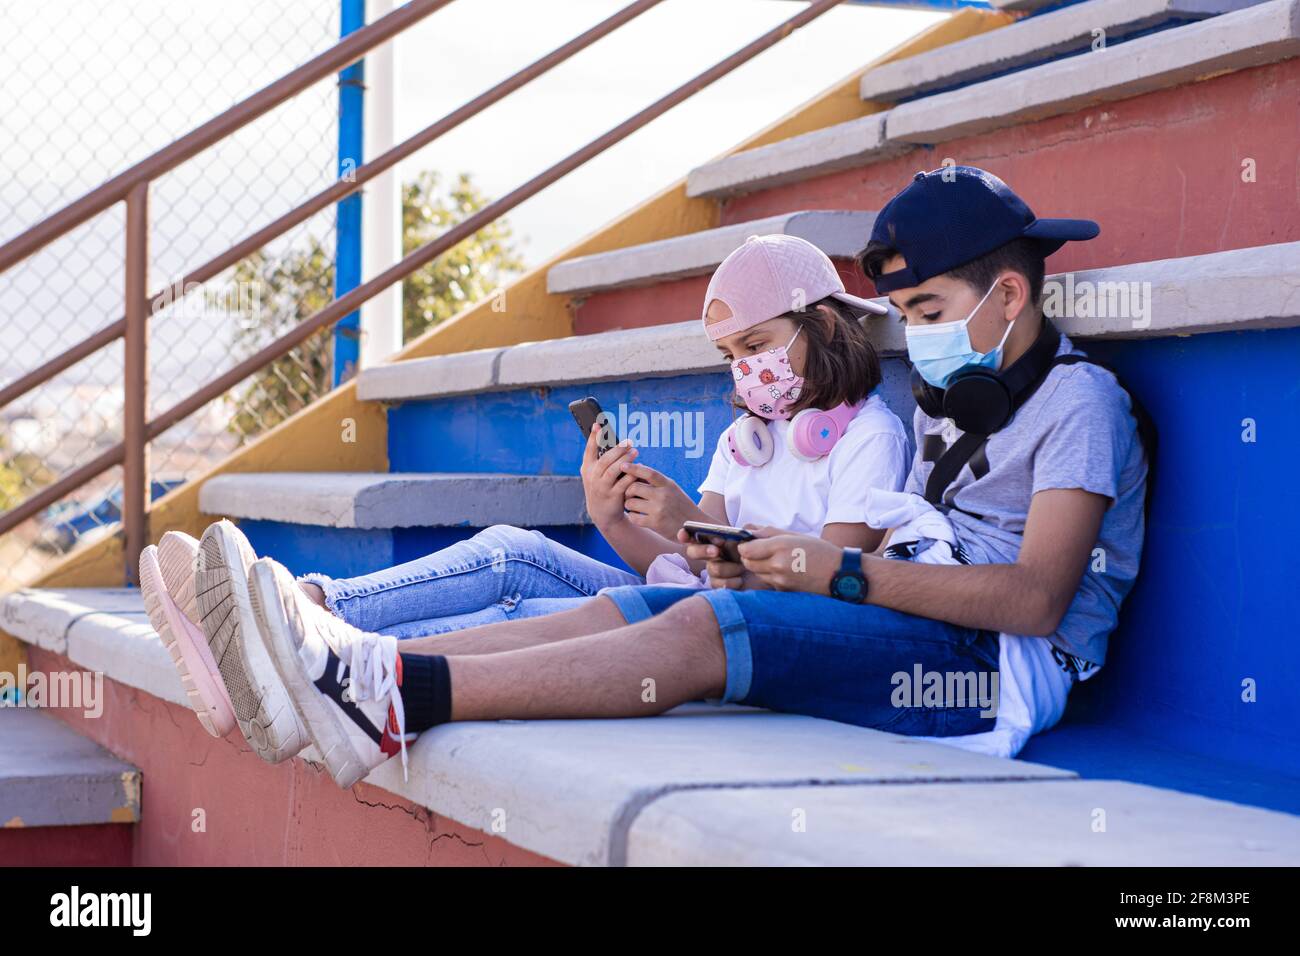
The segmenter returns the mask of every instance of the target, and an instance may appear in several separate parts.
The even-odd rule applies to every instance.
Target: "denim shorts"
[[[621,586],[602,590],[630,624],[642,620],[694,596],[711,604],[726,652],[726,688],[723,701],[824,718],[907,735],[952,736],[991,730],[995,719],[986,703],[967,693],[935,702],[920,695],[928,675],[937,673],[943,686],[981,687],[991,691],[995,709],[999,652],[998,635],[871,605],[854,605],[827,597],[798,592],[703,590],[674,586]]]

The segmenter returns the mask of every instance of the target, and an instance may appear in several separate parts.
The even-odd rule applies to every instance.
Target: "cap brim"
[[[1045,219],[1039,218],[1029,225],[1022,234],[1027,237],[1050,241],[1059,241],[1058,245],[1066,241],[1083,241],[1092,239],[1099,235],[1100,227],[1095,221],[1080,219]]]
[[[831,297],[861,312],[877,315],[887,315],[889,311],[887,307],[870,300],[844,292],[842,293],[832,293]]]

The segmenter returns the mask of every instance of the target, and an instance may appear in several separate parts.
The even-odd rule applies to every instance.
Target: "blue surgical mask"
[[[1002,339],[994,349],[982,354],[973,349],[967,327],[997,285],[996,281],[967,317],[961,321],[918,326],[908,326],[905,331],[908,352],[911,362],[925,381],[937,388],[946,388],[955,374],[969,368],[982,367],[996,370],[1001,364],[1004,346],[1014,322],[1009,323]]]

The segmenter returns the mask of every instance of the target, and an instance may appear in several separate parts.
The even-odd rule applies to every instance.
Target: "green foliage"
[[[0,513],[21,503],[33,490],[41,488],[53,482],[58,476],[37,456],[27,451],[11,452],[5,435],[0,435]]]
[[[305,247],[296,247],[277,254],[256,253],[237,265],[229,285],[216,299],[225,309],[242,315],[233,347],[240,359],[252,354],[332,302],[334,277],[332,256],[319,240],[312,236]],[[403,341],[408,341],[487,296],[524,268],[509,223],[502,218],[480,230],[403,281]],[[229,429],[245,441],[276,425],[331,388],[333,363],[333,328],[325,328],[257,374],[231,398],[234,410]],[[411,253],[486,206],[489,200],[474,186],[469,175],[462,172],[444,195],[439,192],[439,173],[425,170],[403,188],[403,255]]]

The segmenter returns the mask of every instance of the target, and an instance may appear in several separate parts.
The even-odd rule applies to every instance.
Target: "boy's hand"
[[[633,475],[625,474],[622,469],[623,462],[634,460],[638,452],[626,440],[598,456],[598,441],[602,426],[595,422],[588,437],[580,470],[584,491],[587,512],[598,529],[603,530],[625,519],[624,502],[627,489],[638,479]]]
[[[819,537],[788,532],[776,528],[748,526],[749,530],[757,536],[755,540],[740,543],[738,549],[743,567],[772,589],[828,595],[831,579],[840,566],[843,558],[843,548]]]
[[[711,543],[702,543],[697,541],[683,529],[679,529],[677,539],[686,545],[686,555],[689,560],[704,562],[709,575],[710,585],[715,588],[743,590],[763,589],[768,586],[756,576],[745,569],[742,564],[734,560],[734,542],[724,546]]]

